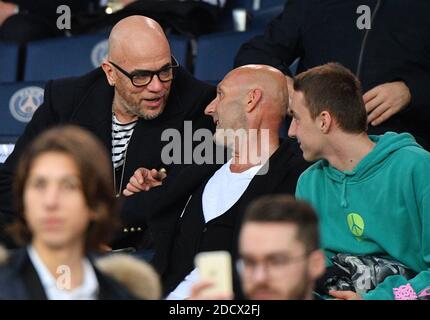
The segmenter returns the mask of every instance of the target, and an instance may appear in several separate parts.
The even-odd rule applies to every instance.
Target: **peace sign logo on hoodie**
[[[359,238],[363,235],[364,231],[364,226],[365,226],[363,218],[358,214],[356,213],[349,213],[347,217],[347,222],[350,230],[352,234],[358,238]]]

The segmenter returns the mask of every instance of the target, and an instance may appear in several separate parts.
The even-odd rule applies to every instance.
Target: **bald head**
[[[155,56],[155,57],[165,55],[167,51],[170,57],[170,48],[167,39],[161,26],[154,20],[148,17],[135,15],[123,19],[114,26],[109,37],[109,44],[108,59],[116,61],[120,63],[127,60],[139,60]]]
[[[171,53],[168,42],[162,28],[156,21],[144,16],[130,16],[118,22],[112,30],[109,39],[109,49],[108,56],[102,64],[102,68],[106,75],[108,83],[114,87],[114,98],[113,105],[114,113],[121,122],[130,122],[138,118],[149,120],[156,118],[163,112],[166,106],[173,80],[173,73]],[[146,73],[144,71],[158,72],[162,70],[169,72],[168,79],[161,80],[159,75],[151,78],[145,85],[136,84],[133,79]]]
[[[227,74],[223,81],[236,84],[245,93],[253,89],[257,89],[261,90],[262,94],[261,102],[265,105],[267,104],[270,111],[274,111],[279,114],[285,116],[288,106],[288,90],[287,81],[285,75],[277,69],[266,65],[247,65],[240,67],[233,70]]]

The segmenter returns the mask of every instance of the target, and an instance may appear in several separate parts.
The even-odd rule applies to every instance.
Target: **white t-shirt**
[[[97,279],[94,269],[89,261],[85,257],[82,261],[84,274],[82,285],[70,291],[63,289],[57,284],[57,280],[49,271],[34,248],[30,245],[27,249],[31,261],[39,277],[48,300],[96,300],[99,289],[99,285]],[[66,275],[60,273],[59,277]]]
[[[260,169],[261,169],[262,165],[255,166],[241,173],[233,173],[230,169],[231,160],[230,160],[214,173],[214,174],[207,183],[203,191],[202,202],[203,212],[206,223],[220,216],[230,209],[240,198],[246,190],[251,181]],[[184,279],[166,298],[168,300],[181,300],[189,297],[191,288],[199,279],[198,270],[194,269],[191,273],[187,275]]]
[[[230,209],[240,198],[247,188],[251,181],[262,166],[261,165],[255,166],[241,173],[235,173],[231,172],[230,167],[232,160],[230,160],[215,172],[205,186],[202,198],[202,204],[205,221],[206,223],[218,217]]]

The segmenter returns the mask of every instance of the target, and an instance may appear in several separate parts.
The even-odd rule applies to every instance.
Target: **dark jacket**
[[[294,194],[297,180],[300,174],[305,170],[308,165],[303,159],[301,153],[298,149],[296,143],[288,140],[282,143],[278,150],[272,155],[269,161],[269,171],[263,175],[256,175],[238,201],[225,213],[205,224],[202,208],[202,196],[205,185],[213,174],[222,165],[204,166],[190,166],[187,170],[183,170],[170,188],[164,195],[164,203],[160,203],[158,210],[154,210],[154,216],[149,220],[155,235],[156,252],[152,263],[162,277],[163,289],[166,294],[174,289],[194,267],[194,256],[199,252],[203,251],[226,250],[232,253],[234,259],[237,255],[237,243],[240,226],[245,209],[251,201],[264,194],[283,193]],[[183,217],[179,218],[185,207]]]
[[[71,10],[72,14],[86,11],[89,6],[88,0],[40,0],[36,1],[32,0],[9,0],[5,2],[10,2],[18,5],[19,7],[20,13],[25,13],[25,12],[38,15],[44,17],[53,18],[57,18],[62,14],[57,12],[57,8],[62,5],[67,5]],[[53,20],[54,22],[57,20]]]
[[[166,31],[191,36],[197,36],[215,31],[221,10],[218,6],[211,5],[205,2],[192,0],[138,0],[128,5],[122,9],[112,14],[106,14],[104,8],[100,8],[96,15],[92,14],[86,19],[79,19],[78,29],[78,33],[85,32],[89,32],[112,26],[122,19],[132,15],[144,15],[157,21]]]
[[[26,248],[16,249],[11,255],[6,263],[0,263],[0,300],[46,300],[47,297],[42,284],[34,267],[30,259]],[[91,261],[94,268],[99,286],[99,293],[97,298],[100,300],[112,300],[137,299],[126,288],[116,281],[98,270]]]
[[[111,159],[112,119],[112,104],[114,92],[113,88],[108,84],[103,72],[100,68],[81,77],[51,81],[46,85],[44,103],[38,108],[23,134],[18,140],[14,150],[0,169],[0,217],[5,222],[11,221],[13,217],[12,197],[11,190],[12,179],[18,160],[24,149],[38,134],[50,127],[62,124],[75,124],[87,129],[98,137],[102,142]],[[181,67],[175,73],[168,102],[163,113],[155,119],[151,120],[139,119],[129,143],[125,165],[122,190],[138,167],[155,168],[165,167],[169,173],[175,170],[174,166],[168,166],[161,163],[161,151],[166,142],[161,141],[161,135],[164,129],[177,129],[182,132],[185,120],[192,120],[193,130],[200,128],[209,128],[213,131],[213,123],[212,118],[204,115],[204,109],[215,96],[215,88],[196,79]],[[135,205],[134,197],[124,199],[124,207],[121,216],[125,228],[136,230],[144,224],[144,208]],[[118,241],[118,247],[133,245],[137,239]]]
[[[369,126],[369,133],[382,133],[389,130],[398,132],[409,131],[430,147],[430,132],[427,124],[430,118],[430,96],[428,89],[430,82],[430,20],[428,16],[430,9],[430,0],[415,0],[411,1],[393,0],[287,0],[283,14],[269,24],[263,36],[256,37],[242,46],[235,60],[235,66],[251,63],[259,63],[271,65],[289,74],[288,67],[296,58],[300,58],[298,72],[329,62],[339,62],[357,74],[362,83],[364,93],[376,86],[387,82],[404,81],[410,90],[412,98],[408,107],[377,127]],[[361,5],[368,5],[375,16],[365,42],[366,29],[360,30],[357,26],[357,20],[361,14],[357,14],[357,8]],[[362,64],[359,69],[360,52],[363,48]],[[380,6],[376,13],[375,7],[379,1]]]

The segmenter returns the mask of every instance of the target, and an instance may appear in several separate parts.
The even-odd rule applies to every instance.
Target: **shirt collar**
[[[62,284],[60,280],[64,273],[64,269],[57,269],[58,277],[57,279],[51,274],[37,252],[31,244],[27,248],[30,259],[38,275],[42,285],[49,300],[50,299],[68,299],[72,300],[89,299],[96,299],[98,294],[99,286],[95,272],[93,267],[87,258],[83,258],[82,260],[84,276],[82,285],[70,291],[61,288]]]

